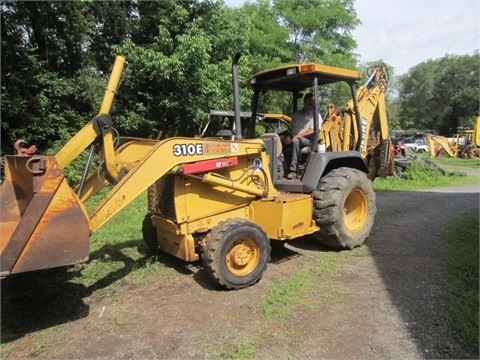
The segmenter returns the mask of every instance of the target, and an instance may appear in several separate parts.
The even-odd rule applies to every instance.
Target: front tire
[[[261,278],[270,260],[270,242],[265,232],[258,225],[247,220],[237,218],[222,221],[215,227],[211,231],[206,237],[203,252],[203,259],[204,267],[214,281],[223,286],[229,289],[241,289],[252,285],[258,282]]]
[[[313,213],[316,224],[320,227],[320,231],[316,234],[317,239],[326,246],[337,249],[352,249],[363,244],[365,240],[369,235],[373,224],[376,211],[375,198],[372,183],[364,172],[355,169],[342,167],[333,170],[320,180],[316,190],[313,194],[314,198],[314,208]]]

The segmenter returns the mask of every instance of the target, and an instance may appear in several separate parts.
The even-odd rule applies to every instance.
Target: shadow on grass
[[[124,278],[136,269],[142,268],[153,261],[160,262],[164,267],[173,269],[182,274],[192,274],[191,270],[186,267],[187,263],[166,254],[151,255],[140,240],[131,240],[122,243],[111,245],[106,245],[90,254],[90,258],[86,265],[82,264],[17,274],[5,278],[0,281],[1,291],[1,330],[0,343],[7,343],[22,337],[30,333],[80,319],[89,315],[89,306],[82,300],[97,291],[103,289]],[[109,270],[91,285],[84,285],[88,280],[82,278],[82,269],[86,266],[92,266],[96,262],[120,262],[124,263],[122,267],[116,270]],[[135,259],[125,254],[125,249],[136,247],[140,257]]]
[[[88,289],[83,285],[70,282],[74,274],[68,272],[63,268],[58,268],[12,275],[1,281],[1,343],[9,342],[22,337],[26,334],[85,317],[89,312],[89,307],[81,300],[88,294]]]
[[[447,266],[448,246],[445,233],[454,220],[470,214],[478,208],[480,196],[478,192],[469,193],[455,192],[415,191],[417,192],[377,192],[377,213],[375,225],[367,242],[367,246],[388,291],[392,302],[401,315],[402,320],[416,345],[422,358],[478,358],[478,346],[468,349],[456,337],[449,322],[449,314],[453,306],[458,306],[457,301],[446,289],[446,280],[449,275]]]
[[[193,276],[194,281],[200,286],[208,290],[217,291],[227,291],[213,281],[203,268],[201,260],[193,263],[188,263],[160,251],[156,254],[151,254],[141,240],[131,240],[120,243],[105,245],[99,249],[90,253],[89,261],[84,264],[36,271],[12,275],[1,281],[1,330],[0,343],[7,343],[22,337],[27,334],[56,326],[80,319],[89,315],[89,305],[85,303],[84,299],[101,290],[125,278],[135,270],[148,266],[153,262],[157,262],[167,269],[171,269],[182,275]],[[322,251],[329,251],[324,246],[308,237],[296,240],[289,245],[275,243],[272,247],[271,264],[281,263],[296,258],[301,255],[294,248],[315,249]],[[105,274],[97,275],[98,279],[89,286],[87,276],[82,271],[94,265],[100,262],[105,266]],[[109,269],[109,262],[120,262],[124,265],[115,270]],[[134,258],[128,255],[129,249],[139,255]]]
[[[217,291],[227,291],[214,282],[203,268],[201,260],[193,263],[188,263],[160,251],[156,254],[151,254],[141,240],[130,240],[121,243],[105,245],[99,249],[90,253],[89,261],[84,264],[36,271],[12,275],[1,281],[1,343],[8,343],[31,333],[63,324],[83,318],[89,315],[89,305],[85,303],[84,299],[101,290],[125,278],[135,270],[148,266],[153,262],[157,262],[167,269],[171,269],[182,275],[191,276],[198,285],[208,290]],[[271,264],[280,263],[300,256],[291,245],[281,246],[273,246]],[[87,275],[83,274],[83,270],[100,262],[105,266],[104,275],[94,275],[99,278],[90,285],[84,285],[88,283]],[[294,246],[302,248],[309,248],[313,246],[321,250],[326,250],[320,244],[305,237],[294,242]],[[120,262],[124,265],[115,270],[111,270],[108,263]],[[127,254],[129,249],[139,255],[135,259]]]

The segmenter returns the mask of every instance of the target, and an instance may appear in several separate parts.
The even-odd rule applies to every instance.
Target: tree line
[[[246,79],[254,73],[270,67],[293,62],[318,62],[338,67],[366,69],[367,64],[359,64],[355,53],[356,43],[351,33],[360,23],[352,0],[261,0],[246,3],[238,8],[229,8],[221,0],[145,1],[2,1],[1,16],[1,154],[12,154],[14,141],[21,138],[38,147],[42,153],[54,153],[98,111],[108,76],[116,54],[125,56],[129,64],[112,109],[115,127],[121,134],[143,137],[155,137],[160,132],[191,136],[207,118],[210,109],[233,109],[231,77],[231,57],[237,52],[242,53],[239,71],[240,79]],[[397,90],[389,99],[392,123],[395,127],[439,128],[449,131],[473,118],[478,107],[479,53],[472,56],[449,56],[417,65],[407,74],[392,81]],[[241,87],[241,109],[249,109],[249,90]]]
[[[411,68],[408,73],[399,77],[399,96],[396,100],[399,104],[392,104],[398,106],[399,126],[404,129],[433,129],[438,130],[440,135],[450,136],[457,132],[458,127],[473,128],[475,119],[480,113],[480,55],[478,51],[473,55],[447,55],[438,59],[425,61]]]

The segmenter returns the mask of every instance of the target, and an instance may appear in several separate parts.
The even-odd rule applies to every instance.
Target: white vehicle
[[[429,147],[428,144],[424,143],[418,143],[413,146],[413,150],[416,152],[427,152],[429,151]]]
[[[404,144],[405,148],[411,148],[416,152],[424,152],[428,151],[428,144],[426,140],[422,138],[423,139],[417,139],[410,143],[406,143]]]

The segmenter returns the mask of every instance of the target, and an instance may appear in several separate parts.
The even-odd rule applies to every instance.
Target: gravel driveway
[[[31,306],[24,310],[16,308],[15,301],[2,302],[2,312],[17,311],[25,320],[22,327],[4,330],[2,336],[1,359],[37,358],[42,359],[149,359],[231,358],[284,359],[410,359],[433,358],[473,358],[451,336],[446,319],[446,308],[439,299],[449,299],[441,284],[446,274],[444,230],[454,219],[471,213],[479,207],[479,186],[411,192],[381,192],[377,194],[377,216],[371,235],[365,246],[349,251],[332,253],[309,238],[290,243],[284,253],[275,253],[261,281],[252,287],[235,291],[224,291],[212,286],[200,266],[173,262],[169,273],[143,285],[131,285],[127,276],[111,284],[95,284],[94,289],[70,286],[71,292],[59,294],[52,290],[52,296],[38,299],[32,287],[42,288],[42,278],[37,283],[17,285],[18,296],[31,296]],[[332,255],[340,265],[335,271],[318,277],[318,287],[305,298],[306,302],[286,318],[274,319],[265,317],[261,310],[272,287],[305,268],[306,264]],[[42,317],[42,308],[58,308],[59,316],[56,320]]]

